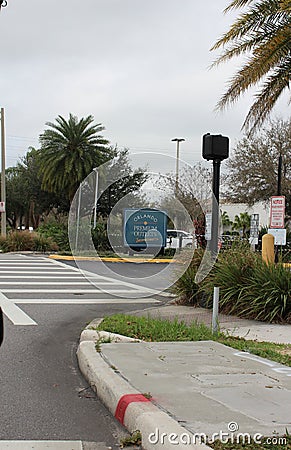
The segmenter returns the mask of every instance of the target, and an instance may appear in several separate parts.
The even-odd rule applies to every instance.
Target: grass
[[[105,318],[97,328],[99,330],[109,331],[115,333],[151,342],[176,341],[195,341],[212,340],[241,351],[245,351],[256,355],[291,367],[291,344],[277,344],[266,342],[261,342],[230,336],[223,333],[213,335],[210,329],[204,323],[198,324],[196,321],[189,325],[176,319],[172,321],[163,319],[155,319],[148,317],[139,317],[128,315],[117,314]]]

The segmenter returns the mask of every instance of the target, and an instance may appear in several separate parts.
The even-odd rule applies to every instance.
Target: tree
[[[179,210],[179,205],[177,202],[173,202],[173,198],[176,198],[183,206],[187,211],[192,220],[197,219],[203,212],[201,206],[205,206],[211,199],[212,192],[211,189],[211,171],[200,163],[192,167],[186,165],[180,172],[179,176],[178,191],[176,188],[176,179],[173,175],[169,174],[165,177],[161,177],[157,184],[158,189],[165,192],[165,196],[161,202],[161,207],[171,212],[173,217],[180,212],[183,216],[183,212]]]
[[[23,225],[27,228],[31,226],[35,229],[39,224],[42,215],[47,214],[52,208],[56,207],[65,206],[64,199],[56,196],[55,194],[49,193],[41,189],[42,180],[39,174],[39,153],[35,148],[30,148],[26,155],[22,157],[15,167],[8,168],[6,172],[7,220],[12,229]]]
[[[221,215],[221,220],[223,227],[227,227],[233,224],[233,223],[230,219],[228,213],[225,211],[223,211]]]
[[[57,193],[64,192],[71,202],[81,181],[96,167],[108,160],[113,156],[107,140],[99,133],[105,129],[100,123],[93,124],[94,118],[90,115],[79,120],[70,113],[68,122],[60,115],[55,119],[56,123],[47,122],[46,125],[50,127],[43,132],[40,136],[41,147],[40,152],[41,161],[40,166],[40,173],[42,176],[42,188],[47,191]]]
[[[237,215],[235,216],[234,221],[232,225],[232,229],[234,230],[238,230],[242,232],[242,237],[244,237],[244,239],[247,235],[247,231],[249,231],[250,227],[250,215],[246,212],[244,212],[239,215],[240,216]]]
[[[217,109],[221,110],[233,103],[245,92],[251,87],[261,82],[260,90],[255,95],[255,100],[248,113],[243,124],[243,128],[253,131],[259,127],[269,115],[275,104],[285,89],[289,88],[291,69],[291,41],[290,37],[291,17],[291,11],[290,0],[232,0],[224,12],[249,6],[248,11],[241,13],[229,29],[215,44],[211,50],[225,47],[222,53],[211,66],[215,66],[240,55],[247,55],[247,60],[231,79],[228,88],[221,98],[217,105]]]
[[[245,136],[237,144],[232,153],[231,157],[226,164],[228,171],[226,178],[226,188],[224,194],[227,200],[238,203],[241,202],[251,204],[257,201],[267,201],[273,195],[277,195],[278,167],[279,154],[282,154],[282,195],[285,195],[288,203],[291,204],[291,120],[285,121],[280,119],[270,122],[270,127],[263,129],[259,136]]]
[[[106,180],[111,184],[100,197],[97,208],[98,216],[107,217],[115,205],[123,199],[125,200],[119,206],[118,211],[122,208],[139,207],[143,207],[143,197],[140,192],[140,189],[148,178],[144,168],[134,169],[131,166],[129,158],[129,149],[123,149],[111,148],[111,153],[114,154],[114,158],[105,165],[105,169],[106,173],[104,173],[104,167],[101,168],[100,179],[100,183],[102,188],[102,179]]]

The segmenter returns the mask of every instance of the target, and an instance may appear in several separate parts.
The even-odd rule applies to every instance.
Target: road
[[[150,292],[145,295],[151,295],[151,289],[162,291],[168,288],[172,284],[174,277],[174,273],[177,269],[177,265],[166,263],[136,263],[108,262],[88,260],[82,260],[76,261],[64,260],[63,263],[73,267],[77,267],[86,274],[87,271],[103,276],[108,276],[118,281],[131,283],[138,286],[148,288]],[[142,291],[144,293],[143,288]]]
[[[0,422],[0,449],[24,447],[20,441],[49,441],[46,448],[57,449],[58,441],[63,441],[60,448],[80,449],[83,443],[94,442],[98,450],[114,447],[119,444],[120,436],[127,433],[115,420],[101,404],[80,373],[77,365],[76,356],[79,334],[86,324],[95,318],[119,312],[138,310],[161,303],[152,296],[145,298],[128,298],[126,292],[141,294],[143,287],[136,285],[129,285],[115,279],[104,278],[100,275],[86,273],[86,279],[70,264],[65,265],[41,256],[2,254],[0,258],[0,305],[3,309],[5,321],[5,339],[0,351],[1,364],[0,369],[1,382],[0,395],[2,412]],[[41,443],[36,442],[30,448],[41,449]],[[145,296],[150,294],[145,288]],[[11,446],[5,446],[7,440]]]

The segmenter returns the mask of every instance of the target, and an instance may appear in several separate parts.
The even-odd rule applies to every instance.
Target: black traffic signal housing
[[[221,161],[229,157],[229,138],[221,135],[212,135],[208,133],[203,135],[203,139],[202,154],[203,158],[207,160],[219,160]]]

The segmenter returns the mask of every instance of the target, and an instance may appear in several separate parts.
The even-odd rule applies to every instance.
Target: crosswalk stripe
[[[95,294],[99,291],[95,288],[93,287],[90,289],[1,289],[1,292],[5,294],[6,293],[68,293],[66,294],[75,293],[86,293]],[[143,292],[143,290],[137,290],[139,289],[129,291],[128,287],[127,289],[106,289],[106,293],[113,293],[111,294],[118,293],[125,293],[129,294],[141,291]]]
[[[5,315],[11,320],[14,325],[37,325],[37,323],[31,318],[22,310],[20,308],[16,306],[16,304],[11,301],[1,292],[0,293],[0,305]]]
[[[31,274],[31,271],[23,270],[24,271],[6,270],[0,270],[0,275],[1,273],[6,274],[12,273],[15,274]],[[49,273],[52,274],[58,275],[61,274],[65,274],[67,275],[72,274],[72,271],[59,270],[59,271],[54,270],[50,270]],[[44,271],[38,270],[34,273],[41,274],[47,274],[48,272],[49,271]]]
[[[123,281],[119,281],[119,284],[123,286],[127,286],[138,291],[141,291],[154,294],[159,294],[160,292],[159,290],[153,289],[146,287],[139,286],[133,283],[124,281],[122,280]],[[72,270],[81,273],[87,277],[85,278],[91,279],[91,280],[97,276],[93,273],[86,270],[80,269],[75,267],[71,267]],[[51,260],[53,263],[59,266],[67,267],[67,265],[66,265],[60,261],[56,260]],[[112,278],[106,276],[102,276],[102,279],[112,281]],[[114,280],[117,281],[119,280]]]
[[[41,285],[51,285],[55,286],[62,285],[60,286],[66,285],[71,286],[80,285],[78,286],[84,285],[89,286],[89,285],[88,281],[73,281],[65,281],[67,282],[61,281],[36,281],[30,282],[26,281],[22,281],[20,285],[28,285],[32,286]],[[3,285],[15,285],[15,281],[0,281],[0,286]],[[116,284],[118,283],[110,283],[107,281],[102,281],[98,280],[98,286],[105,285]],[[3,288],[1,292],[4,292]]]
[[[121,298],[100,298],[96,299],[78,298],[64,298],[58,299],[54,298],[36,299],[31,298],[27,299],[12,299],[17,304],[114,304],[135,303],[139,304],[148,303],[161,303],[157,300],[152,298],[125,298],[127,299]]]
[[[30,266],[28,267],[41,266],[52,266],[51,263],[47,262],[31,262],[23,261],[19,262],[13,261],[6,261],[4,265],[3,263],[2,265],[3,261],[2,259],[1,261],[1,265],[9,267],[12,266],[18,266],[25,267]]]
[[[3,279],[56,279],[56,276],[54,275],[21,275],[17,276],[11,275],[5,275],[1,276],[0,274],[0,280]],[[66,276],[59,276],[58,279],[66,279],[66,280],[70,279],[74,280],[78,279],[78,278],[83,280],[87,278],[81,275],[77,276],[79,275],[68,275]]]
[[[12,441],[0,441],[0,449],[3,450],[46,450],[82,450],[83,446],[81,441],[33,441],[25,440]],[[99,450],[109,448],[104,446],[102,447],[96,447],[96,450],[99,448]]]
[[[5,261],[0,259],[0,305],[6,315],[14,325],[38,325],[35,321],[24,312],[19,306],[23,304],[53,304],[57,305],[66,304],[78,305],[93,304],[136,304],[161,303],[150,296],[160,293],[158,291],[128,282],[82,270],[76,267],[69,266],[59,261],[43,259],[36,262],[32,260],[25,264],[23,260]]]

